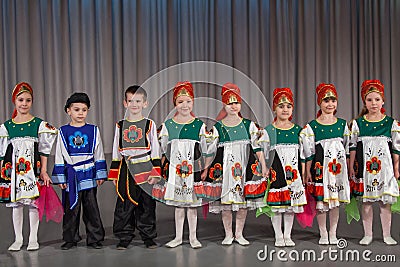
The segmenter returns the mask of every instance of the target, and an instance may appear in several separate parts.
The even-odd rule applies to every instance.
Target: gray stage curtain
[[[124,113],[122,102],[124,89],[130,84],[140,84],[159,71],[179,63],[194,61],[207,61],[223,63],[248,75],[262,91],[270,103],[273,89],[277,87],[291,87],[296,94],[295,119],[301,125],[315,117],[317,109],[315,102],[315,88],[320,82],[335,83],[339,93],[339,106],[338,115],[348,120],[357,114],[362,104],[359,97],[359,89],[363,79],[380,79],[385,85],[386,93],[385,106],[388,114],[398,117],[400,110],[395,100],[399,99],[400,41],[400,0],[313,0],[294,1],[264,0],[144,0],[140,1],[128,0],[115,1],[107,0],[0,0],[0,122],[8,119],[12,113],[11,92],[15,84],[20,81],[30,81],[35,91],[33,113],[58,126],[67,122],[68,118],[63,109],[64,102],[73,91],[84,91],[88,93],[93,103],[88,121],[99,125],[102,131],[106,153],[111,152],[114,124]],[[167,95],[150,114],[159,124],[172,109],[171,96]],[[197,95],[219,98],[220,85],[198,85]],[[168,84],[155,86],[150,93],[156,95],[170,89],[176,81],[170,78]],[[249,101],[248,106],[261,104],[256,99]]]

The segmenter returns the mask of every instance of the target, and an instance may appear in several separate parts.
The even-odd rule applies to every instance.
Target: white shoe
[[[275,245],[274,243],[275,247],[283,247],[285,246],[285,242],[283,238],[276,238]]]
[[[222,242],[221,244],[227,246],[232,245],[234,238],[233,236],[226,236]]]
[[[170,241],[166,244],[164,245],[169,248],[174,248],[182,244],[182,240],[176,239],[174,239]]]
[[[289,237],[284,237],[284,240],[285,246],[290,247],[294,247],[295,245],[295,244],[291,238]]]
[[[250,245],[250,242],[247,240],[242,236],[240,237],[236,237],[235,240],[236,242],[243,246],[247,246]]]
[[[370,245],[373,239],[372,236],[364,236],[359,242],[360,245],[366,245],[364,246]]]
[[[193,249],[201,248],[202,246],[202,244],[196,239],[192,240],[190,240],[190,244]]]
[[[336,234],[336,230],[335,232],[329,232],[329,243],[332,245],[337,245],[338,243],[338,239]]]
[[[337,245],[338,244],[338,240],[336,236],[330,236],[329,239],[329,244],[333,245]]]
[[[392,236],[388,236],[383,238],[385,244],[390,245],[396,245],[397,243],[398,242],[391,237]]]
[[[329,241],[328,237],[322,237],[320,238],[318,243],[320,244],[318,245],[329,245]]]
[[[39,248],[39,243],[37,242],[29,242],[27,248],[28,251],[32,251],[40,249]]]
[[[21,247],[22,247],[23,243],[22,241],[15,241],[8,249],[8,251],[20,251]]]

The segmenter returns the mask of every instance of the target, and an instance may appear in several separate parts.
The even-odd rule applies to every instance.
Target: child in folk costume
[[[241,245],[249,245],[249,241],[244,238],[243,231],[248,209],[254,209],[262,205],[262,199],[265,193],[266,187],[266,183],[267,169],[262,149],[257,142],[259,137],[260,131],[254,122],[241,117],[240,113],[241,107],[241,99],[240,90],[237,85],[230,83],[225,83],[222,88],[222,101],[224,106],[217,118],[217,122],[214,126],[209,140],[210,144],[208,149],[206,167],[211,163],[207,176],[203,175],[205,192],[209,195],[207,198],[216,199],[215,192],[220,192],[217,197],[218,201],[211,202],[209,211],[213,213],[218,213],[222,212],[222,219],[225,231],[225,237],[221,244],[226,245],[231,245],[234,240]],[[236,226],[235,235],[233,235],[232,226],[232,212],[236,210]]]
[[[369,245],[372,241],[373,237],[372,226],[373,217],[372,202],[379,202],[380,206],[380,215],[383,233],[383,241],[388,245],[394,245],[398,243],[391,237],[391,204],[395,203],[399,194],[399,189],[396,179],[399,175],[400,133],[400,127],[399,122],[386,115],[382,107],[384,103],[384,85],[378,80],[365,80],[361,87],[361,95],[364,105],[363,109],[359,117],[352,122],[350,146],[350,170],[349,172],[354,184],[352,189],[354,194],[362,197],[362,216],[364,231],[364,236],[359,243],[362,245]]]
[[[98,126],[86,123],[86,119],[90,106],[90,100],[86,93],[74,93],[67,100],[64,109],[66,113],[70,116],[70,123],[61,127],[58,134],[55,159],[55,164],[52,175],[53,184],[58,184],[63,191],[64,196],[63,239],[65,242],[61,247],[64,251],[75,247],[80,240],[79,230],[81,207],[83,208],[83,220],[86,226],[86,232],[87,236],[86,240],[87,246],[98,249],[102,247],[101,241],[103,241],[105,233],[100,214],[97,201],[97,186],[102,185],[107,177],[106,163],[104,155],[102,142]]]
[[[157,235],[156,228],[156,203],[151,194],[153,185],[159,181],[161,175],[160,152],[160,148],[157,137],[157,129],[153,120],[144,117],[142,113],[144,108],[148,107],[147,93],[143,88],[137,85],[126,88],[125,95],[124,105],[127,110],[125,119],[118,122],[116,125],[113,147],[112,163],[109,174],[109,179],[113,180],[117,193],[117,199],[114,214],[113,233],[119,240],[117,249],[122,250],[126,249],[129,245],[134,237],[135,228],[137,228],[146,247],[152,249],[159,247],[154,241]]]
[[[298,125],[291,122],[294,104],[292,91],[288,88],[276,88],[273,94],[273,109],[276,115],[274,122],[266,127],[259,142],[263,145],[267,160],[271,166],[269,170],[269,174],[271,185],[267,197],[267,202],[275,214],[271,219],[275,234],[275,246],[279,247],[296,245],[291,238],[291,233],[294,217],[294,213],[303,213],[303,205],[307,204],[304,187],[302,183],[300,167],[300,152],[299,135],[302,128]],[[282,214],[284,223],[284,231],[282,234]]]
[[[38,182],[39,177],[43,182],[44,186],[50,186],[51,180],[47,172],[47,160],[58,131],[53,126],[39,118],[33,116],[30,112],[32,106],[33,96],[33,91],[31,86],[25,82],[21,82],[16,85],[12,94],[12,101],[15,106],[14,112],[12,118],[0,126],[0,157],[1,163],[0,198],[1,202],[7,202],[6,207],[13,207],[13,223],[15,235],[15,242],[7,249],[11,251],[19,251],[23,244],[23,236],[22,232],[23,224],[23,206],[29,206],[30,232],[27,250],[35,250],[39,249],[39,245],[37,241],[37,237],[39,222],[39,212],[36,204],[36,200],[39,196],[40,186]]]
[[[175,225],[176,237],[165,245],[171,248],[176,247],[182,244],[182,239],[185,216],[185,208],[187,208],[187,215],[189,227],[189,241],[192,248],[199,248],[203,245],[197,240],[197,209],[202,203],[202,199],[197,197],[195,187],[201,181],[200,172],[203,167],[203,153],[207,153],[206,136],[206,127],[204,123],[193,115],[192,111],[194,103],[194,92],[192,84],[188,81],[178,82],[174,88],[173,99],[176,111],[175,116],[163,123],[159,136],[163,157],[163,171],[168,180],[165,186],[165,191],[164,200],[167,205],[175,206]]]
[[[319,245],[337,244],[338,240],[336,234],[339,217],[339,207],[340,203],[350,203],[350,192],[347,168],[347,157],[349,153],[349,139],[350,133],[346,121],[335,116],[338,96],[335,86],[331,84],[320,83],[316,89],[317,97],[317,102],[320,107],[316,119],[308,123],[301,132],[300,136],[302,140],[303,150],[306,161],[306,173],[304,178],[304,182],[309,184],[307,190],[311,189],[311,193],[317,201],[317,217],[320,233]],[[330,229],[328,238],[326,223],[326,216],[329,212]]]

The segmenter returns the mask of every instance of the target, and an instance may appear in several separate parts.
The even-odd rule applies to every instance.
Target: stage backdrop
[[[295,120],[302,125],[315,117],[317,109],[315,102],[315,88],[320,82],[335,83],[339,93],[338,115],[350,121],[358,112],[362,104],[359,97],[359,89],[363,79],[379,79],[384,83],[386,91],[385,105],[387,112],[395,117],[400,116],[400,107],[396,103],[400,97],[400,49],[400,1],[336,0],[295,1],[229,0],[145,0],[141,1],[79,0],[62,1],[40,0],[1,0],[0,5],[0,122],[8,119],[12,113],[11,92],[15,84],[20,81],[29,81],[35,90],[33,112],[58,127],[69,120],[63,110],[64,102],[73,91],[86,91],[93,102],[88,121],[100,125],[104,140],[106,154],[111,152],[114,123],[123,116],[123,89],[132,84],[140,84],[159,71],[179,63],[194,61],[208,61],[222,63],[235,68],[247,75],[256,83],[270,103],[273,89],[277,87],[291,87],[295,93]],[[173,107],[170,94],[150,113],[159,125]],[[197,95],[220,98],[220,86],[201,84],[195,87]],[[151,89],[150,95],[159,95],[172,85],[160,85]]]
[[[63,109],[66,99],[72,92],[84,91],[90,96],[92,103],[88,121],[99,125],[109,163],[115,122],[123,117],[123,92],[130,84],[141,84],[157,72],[180,63],[195,61],[217,62],[234,68],[253,79],[270,104],[274,87],[290,87],[295,93],[295,121],[302,125],[314,118],[317,111],[315,100],[315,87],[322,82],[335,84],[339,94],[338,115],[348,120],[356,116],[362,105],[359,95],[360,85],[364,79],[380,79],[385,85],[385,107],[389,115],[399,118],[400,80],[400,0],[317,0],[290,1],[280,0],[114,0],[0,0],[0,123],[10,118],[13,107],[10,93],[17,82],[24,81],[31,83],[34,89],[33,114],[41,117],[58,127],[68,122],[68,118]],[[220,74],[206,69],[211,77],[219,79],[219,84],[195,81],[196,96],[220,99],[220,84],[235,80],[234,72]],[[99,200],[105,227],[111,227],[115,194],[112,184],[108,183],[99,189]],[[11,210],[0,205],[0,214],[4,215],[0,221],[4,228],[0,249],[5,250],[13,238],[11,219]],[[150,115],[159,125],[173,108],[171,92],[160,100]],[[160,83],[148,89],[152,100],[171,89],[178,80],[185,80],[192,76],[182,74],[166,78],[167,84]],[[60,225],[41,223],[40,241],[59,239],[61,235]],[[242,91],[250,95],[244,115],[251,118],[251,106],[258,107],[264,103],[250,87],[242,86]],[[210,119],[220,109],[221,105],[210,105]],[[361,236],[361,222],[358,222],[357,236]],[[393,224],[397,226],[398,216],[394,216]],[[348,226],[342,225],[341,229],[352,231]],[[398,238],[398,229],[394,233]]]

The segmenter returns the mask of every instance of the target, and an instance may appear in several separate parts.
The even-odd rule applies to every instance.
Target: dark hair
[[[64,108],[65,112],[67,112],[67,109],[74,103],[81,103],[86,104],[89,109],[90,107],[90,100],[87,94],[85,93],[73,93],[67,100],[65,105]]]
[[[147,99],[147,91],[146,93],[145,89],[138,85],[131,85],[133,86],[129,86],[125,91],[125,100],[127,100],[127,94],[129,93],[134,95],[135,94],[142,94],[145,102]]]
[[[326,100],[330,101],[328,100],[336,100],[337,102],[337,98],[333,96],[328,97],[324,98],[323,97],[322,101]]]

